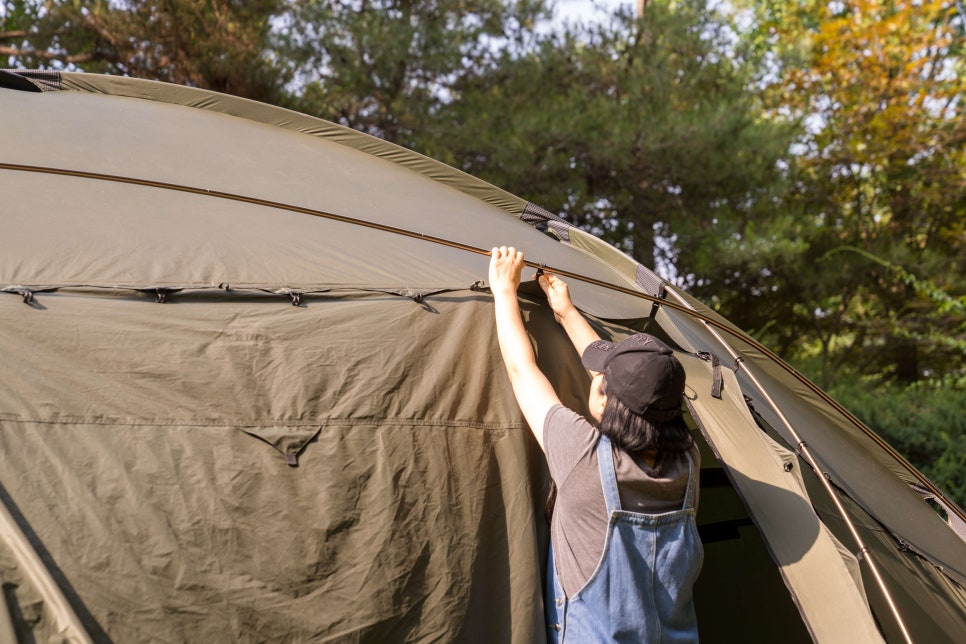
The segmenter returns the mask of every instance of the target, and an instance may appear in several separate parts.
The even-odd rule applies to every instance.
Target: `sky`
[[[557,20],[562,21],[573,22],[593,20],[597,17],[611,13],[622,5],[631,7],[636,6],[636,0],[555,0]]]

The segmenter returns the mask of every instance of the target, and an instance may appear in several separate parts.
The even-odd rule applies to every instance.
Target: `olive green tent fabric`
[[[2,380],[20,385],[5,389],[4,410],[20,405],[23,414],[4,414],[0,434],[0,465],[5,490],[89,614],[88,626],[116,641],[251,641],[354,640],[531,641],[541,627],[534,616],[543,526],[534,513],[545,491],[538,458],[509,396],[489,331],[485,297],[469,293],[430,299],[432,311],[405,298],[380,296],[313,301],[299,308],[275,300],[238,303],[184,300],[163,305],[121,298],[47,297],[41,312],[5,297],[0,352],[11,357],[19,345],[36,347],[24,361],[3,361]],[[497,599],[490,589],[513,589]],[[85,352],[73,350],[81,337]]]
[[[728,367],[735,365],[729,358],[729,351],[741,359],[735,366],[741,392],[757,401],[755,407],[776,438],[794,450],[803,442],[818,456],[822,474],[886,525],[906,543],[919,549],[961,584],[966,583],[966,550],[962,546],[962,539],[923,501],[922,496],[910,486],[914,473],[910,466],[882,447],[884,442],[849,416],[821,391],[803,379],[789,378],[790,368],[755,346],[743,335],[733,335],[726,330],[733,326],[724,324],[718,336],[727,336],[728,350],[723,350],[720,341],[710,347]],[[707,346],[708,330],[692,318],[667,309],[660,314],[669,320],[666,325],[684,346]],[[693,300],[679,295],[685,301],[693,305]]]
[[[703,641],[962,641],[966,636],[966,544],[912,487],[930,485],[872,433],[741,331],[619,251],[515,196],[423,156],[318,119],[216,93],[144,81],[84,74],[0,71],[0,110],[7,126],[0,149],[0,517],[0,638],[42,641],[425,641],[542,642],[542,583],[547,535],[543,506],[548,480],[542,457],[513,400],[495,342],[485,254],[492,245],[516,244],[533,264],[568,274],[575,301],[607,338],[645,329],[675,345],[688,373],[688,418],[702,449],[700,528],[707,555],[695,593]],[[589,379],[532,281],[521,287],[521,302],[539,362],[567,403],[581,409]]]

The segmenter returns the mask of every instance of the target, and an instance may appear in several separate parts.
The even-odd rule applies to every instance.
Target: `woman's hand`
[[[496,294],[499,290],[500,294],[515,293],[520,284],[522,271],[524,264],[524,254],[512,247],[494,247],[491,251],[491,259],[489,269],[489,279],[491,291]]]
[[[551,384],[537,366],[532,344],[524,326],[516,294],[524,264],[524,254],[511,247],[492,248],[489,270],[490,289],[493,294],[495,319],[498,342],[515,397],[538,443],[543,449],[543,429],[546,416],[549,410],[560,402]]]
[[[552,310],[558,323],[562,323],[564,317],[575,309],[571,301],[568,284],[552,273],[544,273],[538,276],[538,282],[545,294]]]
[[[562,326],[578,353],[582,355],[587,346],[600,338],[597,333],[572,303],[567,283],[552,273],[544,273],[538,276],[538,282],[545,294],[557,322]]]

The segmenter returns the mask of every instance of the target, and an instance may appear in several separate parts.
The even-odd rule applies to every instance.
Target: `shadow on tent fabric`
[[[703,438],[698,438],[702,453],[701,492],[697,521],[705,552],[704,564],[694,590],[701,640],[705,644],[728,643],[738,641],[777,641],[806,644],[812,640],[771,553],[749,514],[744,502]],[[794,525],[788,523],[789,559],[798,561],[810,549],[819,535],[820,526],[816,517],[810,522]],[[779,488],[752,480],[734,471],[735,482],[777,507],[800,503],[801,499]]]
[[[40,558],[50,576],[79,619],[87,634],[94,642],[112,642],[106,633],[88,609],[32,528],[4,486],[0,483],[0,502],[4,505],[31,546]],[[14,585],[3,579],[4,609],[8,610],[18,642],[35,642],[36,634],[34,626],[28,623]]]

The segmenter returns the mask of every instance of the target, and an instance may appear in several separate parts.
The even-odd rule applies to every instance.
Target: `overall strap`
[[[695,484],[694,467],[693,459],[689,451],[684,452],[688,462],[688,481],[686,490],[683,501],[682,510],[688,510],[694,508],[694,500],[696,488]]]
[[[597,447],[597,454],[599,465],[600,476],[607,509],[608,515],[615,511],[620,511],[621,507],[613,458],[611,443],[608,437],[601,435]]]
[[[622,510],[619,495],[616,475],[614,467],[611,443],[608,437],[601,435],[597,447],[597,455],[602,486],[608,513]],[[696,489],[694,470],[694,462],[689,450],[685,454],[688,464],[688,476],[687,485],[682,504],[682,510],[689,510],[693,508]]]

